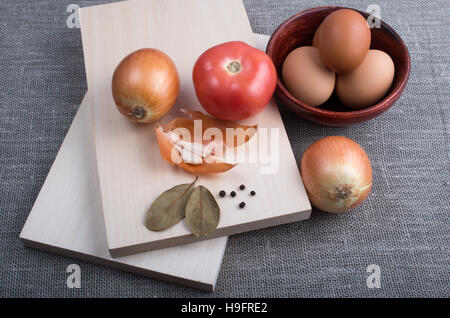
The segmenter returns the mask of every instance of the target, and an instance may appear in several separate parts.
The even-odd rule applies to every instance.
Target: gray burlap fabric
[[[450,236],[450,54],[450,1],[376,1],[381,8],[382,19],[395,28],[405,41],[410,51],[412,68],[410,80],[402,97],[390,111],[370,122],[346,128],[320,127],[296,117],[281,106],[283,117],[297,160],[309,144],[323,136],[339,134],[354,139],[366,149],[372,161],[374,172],[374,187],[368,199],[358,210],[342,215],[332,215],[314,211],[311,220],[230,237],[215,292],[211,294],[26,248],[19,241],[18,236],[86,90],[80,29],[66,27],[66,8],[73,0],[43,1],[3,0],[0,5],[0,293],[2,297],[26,296],[35,297],[110,297],[114,296],[135,297],[295,296],[302,297],[388,297],[448,297],[450,284],[449,240]],[[246,0],[245,4],[254,32],[269,34],[285,19],[300,10],[315,6],[331,4],[323,1],[267,0]],[[80,264],[82,272],[82,289],[66,288],[66,266],[72,263]],[[368,289],[366,267],[375,263],[381,267],[381,289]],[[364,10],[371,1],[336,1],[332,4],[348,6]],[[79,1],[80,6],[97,4],[101,1]]]

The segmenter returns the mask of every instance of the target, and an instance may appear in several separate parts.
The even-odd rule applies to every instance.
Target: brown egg
[[[320,24],[317,28],[314,34],[312,42],[312,46],[318,48],[319,48],[319,40],[318,38],[319,34],[322,24]]]
[[[371,39],[371,33],[367,22],[361,14],[353,10],[347,9],[340,9],[328,15],[321,24],[321,28],[318,39],[320,54],[325,64],[333,71],[340,73],[347,73],[352,71],[362,63],[370,47]]]
[[[286,58],[283,64],[282,71],[282,76],[284,83],[291,94],[295,96],[300,101],[310,106],[317,106],[325,102],[331,95],[334,89],[335,83],[335,73],[330,71],[323,62],[320,57],[319,50],[311,46],[305,46],[293,50]]]
[[[369,50],[362,64],[357,69],[350,73],[346,74],[337,74],[336,91],[338,97],[346,106],[357,109],[361,109],[375,104],[381,100],[391,87],[393,80],[395,71],[393,62],[389,55],[384,52],[377,50]]]

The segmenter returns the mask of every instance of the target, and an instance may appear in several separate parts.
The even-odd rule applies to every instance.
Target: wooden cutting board
[[[113,259],[108,251],[99,186],[92,127],[91,104],[87,95],[83,101],[67,134],[37,199],[20,235],[20,239],[27,246],[135,273],[210,291],[214,289],[227,241],[227,236],[190,244]],[[265,49],[269,36],[255,35],[259,48]]]
[[[116,110],[111,93],[111,80],[113,71],[122,58],[131,52],[143,47],[155,47],[167,53],[174,61],[179,71],[181,86],[180,96],[174,108],[161,122],[166,122],[179,115],[180,107],[201,110],[192,85],[192,68],[198,56],[209,47],[229,40],[241,40],[256,46],[242,0],[137,0],[85,8],[81,9],[82,36],[89,94],[93,107],[96,151],[108,247],[113,257],[121,256],[198,241],[189,231],[183,221],[165,231],[155,232],[147,230],[144,224],[146,212],[156,197],[165,190],[182,183],[190,183],[194,176],[166,163],[160,156],[154,131],[155,125],[133,125]],[[278,141],[274,146],[271,157],[257,159],[262,160],[272,159],[274,173],[265,173],[261,163],[242,163],[226,173],[199,177],[197,184],[203,184],[216,195],[220,190],[235,191],[240,184],[246,184],[248,192],[238,192],[238,197],[219,200],[221,216],[218,228],[211,237],[217,237],[305,219],[309,217],[311,208],[276,104],[272,100],[262,113],[249,121],[269,130],[269,136]],[[244,211],[237,208],[240,201],[247,201]],[[257,196],[249,198],[248,190],[256,190]],[[267,162],[265,171],[271,170]]]
[[[227,236],[175,247],[112,259],[108,250],[101,203],[92,127],[91,106],[88,95],[83,100],[36,201],[19,237],[26,246],[40,249],[131,272],[210,291],[214,289],[226,246]]]

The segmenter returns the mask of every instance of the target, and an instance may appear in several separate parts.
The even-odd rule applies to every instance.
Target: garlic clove
[[[171,164],[174,164],[178,162],[181,162],[181,158],[178,151],[173,150],[175,143],[171,140],[170,135],[165,132],[161,126],[157,126],[157,128],[155,129],[157,140],[161,155],[163,159]]]
[[[192,152],[184,148],[179,146],[180,145],[175,145],[175,148],[179,151],[181,158],[182,162],[197,165],[199,165],[203,163],[203,158],[194,152]]]
[[[205,146],[204,145],[202,155],[204,158],[214,153],[216,153],[216,151],[217,147],[221,147],[222,150],[222,145],[217,143],[218,142],[212,141]]]
[[[163,126],[157,126],[156,131],[156,135],[162,158],[171,164],[175,164],[179,167],[193,173],[218,173],[227,171],[234,167],[237,163],[231,162],[225,154],[230,154],[227,152],[248,141],[257,132],[257,125],[251,126],[245,126],[231,122],[218,120],[196,111],[184,110],[183,112],[190,118],[182,118],[178,117]],[[200,120],[202,124],[201,132],[203,135],[208,128],[215,128],[219,129],[219,134],[209,134],[207,138],[211,138],[198,143],[191,142],[183,139],[184,135],[176,134],[177,128],[187,129],[186,137],[195,136],[194,120]],[[236,129],[234,138],[226,138],[226,132],[227,128]]]
[[[186,152],[191,152],[195,154],[197,156],[202,157],[203,151],[203,145],[201,144],[188,142],[180,141],[179,144]]]

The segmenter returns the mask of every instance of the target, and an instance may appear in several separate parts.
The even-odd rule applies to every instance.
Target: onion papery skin
[[[339,136],[329,136],[321,139],[312,144],[305,152],[301,160],[300,169],[301,174],[307,193],[312,205],[321,210],[332,213],[339,213],[348,211],[354,208],[363,202],[367,197],[371,189],[372,183],[372,169],[370,160],[365,151],[355,142],[345,137]]]
[[[239,124],[235,122],[227,121],[214,118],[197,111],[182,109],[180,110],[189,118],[181,117],[177,117],[168,123],[161,125],[157,125],[155,131],[160,152],[163,159],[172,165],[176,165],[181,168],[189,172],[196,174],[219,173],[225,172],[236,166],[237,162],[226,162],[225,151],[232,151],[237,147],[242,145],[249,141],[257,132],[258,125],[248,126]],[[204,137],[205,132],[210,129],[217,129],[225,140],[219,139],[210,139],[195,141],[195,135],[199,134]],[[200,161],[195,163],[184,161],[183,155],[201,157]],[[176,132],[179,129],[186,129],[188,136],[194,137],[194,140],[185,140],[181,134]],[[204,153],[202,146],[207,148],[211,145],[214,145],[214,152]],[[227,129],[235,130],[231,138],[227,137]],[[195,128],[194,120],[201,121],[201,127]],[[221,150],[222,154],[215,153],[216,147]],[[193,151],[196,147],[200,153]]]
[[[115,103],[119,111],[132,122],[143,123],[151,123],[163,117],[174,105],[178,96],[180,87],[179,76],[174,62],[164,52],[151,48],[145,48],[136,51],[130,54],[123,59],[115,69],[112,80],[112,92]]]

